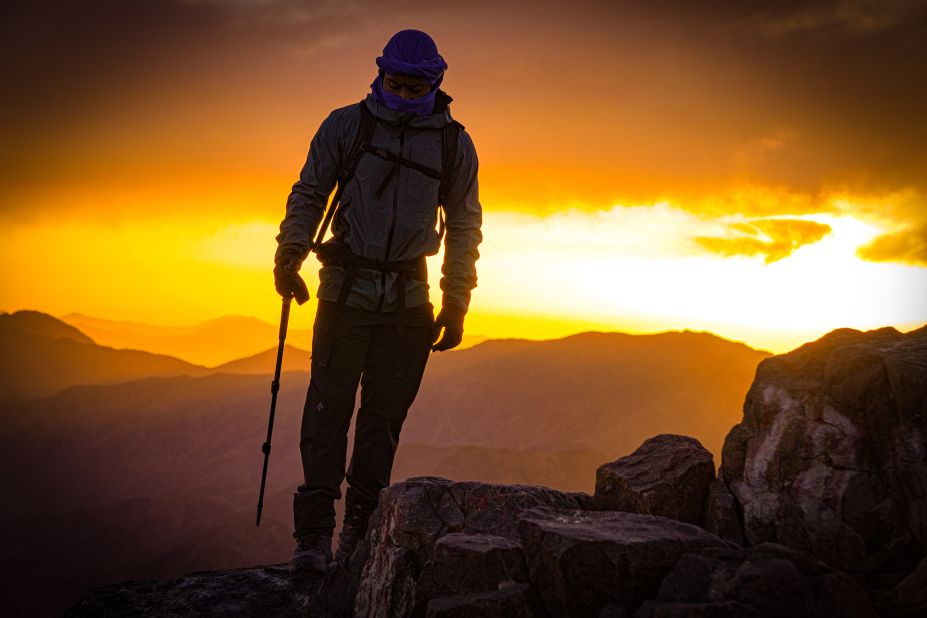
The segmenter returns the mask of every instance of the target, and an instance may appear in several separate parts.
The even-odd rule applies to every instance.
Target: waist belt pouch
[[[346,260],[350,259],[351,253],[350,249],[345,242],[332,239],[319,245],[316,250],[317,258],[323,265],[338,264]]]

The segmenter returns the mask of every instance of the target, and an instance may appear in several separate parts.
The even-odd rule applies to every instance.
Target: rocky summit
[[[142,615],[261,615],[467,617],[734,617],[927,616],[927,332],[927,327],[904,334],[889,328],[866,332],[842,329],[784,355],[763,359],[745,401],[743,421],[729,431],[717,479],[711,456],[695,439],[664,434],[645,441],[636,451],[597,468],[595,495],[536,486],[459,482],[437,477],[413,477],[384,489],[366,535],[351,555],[314,580],[296,579],[280,566],[196,574],[169,582],[130,582],[94,589],[68,613],[73,616]]]

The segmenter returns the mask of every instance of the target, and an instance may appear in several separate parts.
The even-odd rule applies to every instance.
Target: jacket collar
[[[449,104],[453,99],[445,92],[439,88],[435,96],[435,104],[432,114],[420,116],[409,113],[398,112],[378,103],[372,93],[368,93],[365,99],[365,103],[373,115],[391,125],[398,125],[407,122],[407,126],[422,128],[441,128],[451,123],[452,119],[449,108]]]

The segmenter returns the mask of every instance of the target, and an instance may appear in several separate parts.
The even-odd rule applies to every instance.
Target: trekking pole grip
[[[291,304],[293,297],[292,293],[284,296],[282,302],[282,310],[278,338],[279,342],[285,340],[287,332],[287,328]]]

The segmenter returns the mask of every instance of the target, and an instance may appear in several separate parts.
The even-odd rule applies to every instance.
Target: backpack
[[[398,165],[406,165],[440,181],[438,198],[439,216],[439,243],[443,237],[445,230],[445,222],[443,212],[447,200],[454,157],[457,151],[460,131],[464,129],[464,125],[455,120],[441,128],[442,134],[442,170],[433,169],[379,147],[373,146],[370,142],[378,120],[369,110],[364,100],[359,103],[360,122],[356,135],[338,175],[336,191],[313,244],[311,250],[316,251],[321,244],[334,216],[340,208],[340,199],[345,187],[353,176],[360,159],[366,152],[397,163],[384,178],[376,191],[376,196],[380,195],[398,169]]]

